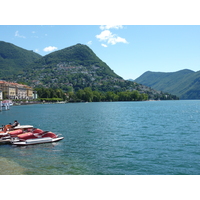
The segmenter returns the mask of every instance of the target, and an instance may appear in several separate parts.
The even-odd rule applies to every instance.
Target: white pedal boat
[[[17,138],[12,138],[10,142],[12,143],[10,144],[23,146],[26,145],[31,145],[36,144],[49,143],[56,142],[61,140],[65,138],[63,137],[52,138],[50,137],[42,137],[44,138],[39,138],[31,139],[21,140]]]

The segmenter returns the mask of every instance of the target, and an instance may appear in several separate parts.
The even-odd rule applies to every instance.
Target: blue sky
[[[200,16],[198,1],[194,0],[187,1],[177,0],[145,0],[135,1],[125,0],[121,1],[107,0],[96,1],[86,0],[67,1],[59,0],[55,2],[36,0],[30,4],[25,5],[23,0],[14,1],[4,1],[1,3],[0,22],[0,40],[12,43],[25,49],[32,50],[43,56],[54,51],[62,49],[79,43],[88,45],[100,59],[107,63],[109,67],[119,75],[125,79],[135,79],[147,71],[172,72],[187,68],[196,71],[200,70]],[[124,25],[111,25],[113,24],[126,24]],[[10,9],[11,4],[14,9]]]
[[[196,71],[200,70],[200,26],[183,25],[0,25],[0,40],[3,41],[13,43],[13,44],[28,50],[32,50],[43,56],[48,54],[54,51],[62,49],[79,43],[88,45],[100,59],[107,63],[109,67],[115,71],[119,75],[125,79],[135,79],[147,71],[173,72],[183,69],[190,69]]]

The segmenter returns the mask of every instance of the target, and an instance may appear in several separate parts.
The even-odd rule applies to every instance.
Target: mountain
[[[118,78],[122,79],[121,77],[116,74],[110,69],[108,65],[98,58],[95,54],[88,46],[80,44],[78,44],[73,46],[54,52],[49,54],[43,57],[39,60],[32,64],[32,68],[39,69],[43,68],[44,65],[46,69],[47,68],[50,68],[55,70],[59,70],[64,69],[66,70],[73,67],[78,69],[79,67],[82,71],[85,67],[85,70],[89,72],[90,70],[97,69],[96,72],[99,75],[109,75],[109,76]]]
[[[14,44],[9,43],[2,41],[0,41],[0,79],[4,79],[10,77],[14,74],[19,74],[23,73],[23,70],[26,69],[27,66],[32,63],[38,59],[42,57],[42,56],[38,54],[33,52],[34,51],[29,51],[14,45]]]
[[[127,81],[130,81],[134,82],[134,80],[132,79],[127,79]]]
[[[113,72],[108,65],[98,58],[92,50],[88,46],[79,44],[51,53],[41,58],[30,65],[24,72],[23,76],[18,76],[18,79],[23,82],[25,82],[34,87],[37,87],[41,85],[47,87],[67,89],[67,88],[72,87],[76,90],[85,87],[93,87],[101,85],[105,82],[113,82],[118,81],[123,82],[122,78]]]
[[[77,44],[70,47],[65,48],[51,53],[45,56],[38,56],[38,54],[25,50],[25,51],[13,45],[10,45],[10,50],[8,49],[4,54],[3,59],[9,58],[10,63],[7,63],[7,71],[9,76],[5,74],[5,76],[0,77],[2,79],[13,82],[22,82],[32,87],[37,88],[45,87],[46,88],[58,88],[62,89],[66,92],[73,91],[77,91],[84,88],[89,87],[93,90],[97,90],[101,92],[105,92],[110,91],[117,92],[129,90],[137,90],[141,93],[147,93],[150,99],[176,99],[176,97],[169,94],[165,94],[138,83],[130,81],[125,80],[114,72],[108,65],[99,58],[96,55],[87,45]],[[30,56],[36,55],[32,61],[25,56],[27,52],[32,53]],[[29,63],[24,61],[29,60]],[[22,65],[17,65],[19,63]]]
[[[150,87],[156,89],[154,90],[159,90],[170,93],[176,95],[181,99],[200,99],[200,71],[196,72],[193,71],[188,69],[184,69],[176,72],[171,72],[167,73],[161,72],[152,72],[148,71],[143,74],[138,78],[135,81],[141,84],[143,84]]]

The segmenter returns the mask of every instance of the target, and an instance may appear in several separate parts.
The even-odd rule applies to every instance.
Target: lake
[[[200,101],[196,100],[184,101],[180,101],[158,101],[136,102],[108,102],[86,103],[48,104],[13,106],[10,110],[0,112],[0,125],[11,123],[17,120],[23,125],[29,125],[63,135],[65,138],[59,142],[33,145],[23,147],[7,144],[0,144],[0,174],[67,175],[137,175],[200,175]]]

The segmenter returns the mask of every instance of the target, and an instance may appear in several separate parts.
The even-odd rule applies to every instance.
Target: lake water
[[[4,111],[0,112],[0,125],[10,123],[17,119],[22,125],[29,124],[39,128],[61,134],[65,137],[61,142],[42,144],[20,147],[8,144],[0,145],[0,174],[53,174],[60,175],[69,174],[73,175],[77,174],[106,175],[180,175],[200,175],[200,101],[153,101],[151,102],[110,102],[88,103],[51,104],[37,105],[14,106],[8,111]]]

